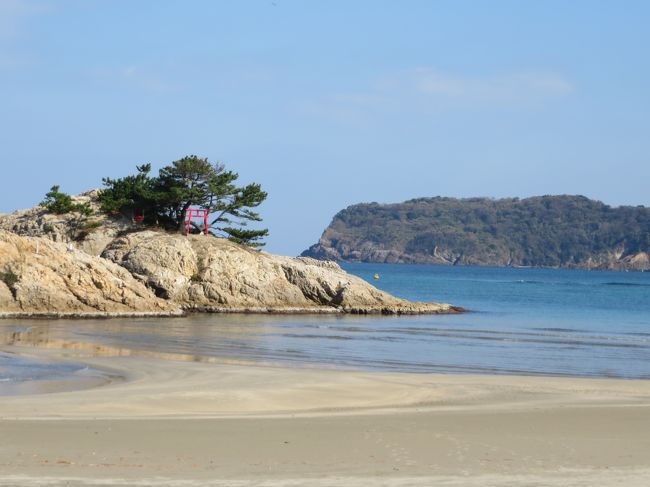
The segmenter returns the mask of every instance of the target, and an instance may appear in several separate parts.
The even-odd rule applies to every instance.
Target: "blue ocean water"
[[[424,326],[423,334],[441,366],[510,373],[650,378],[650,273],[615,272],[557,269],[462,267],[423,265],[402,265],[344,264],[345,269],[396,295],[413,300],[434,299],[466,307],[470,313],[456,316],[416,317],[412,323]],[[380,280],[372,280],[373,273],[379,273]]]
[[[467,308],[469,313],[454,315],[401,316],[255,315],[204,314],[181,318],[153,319],[0,321],[0,395],[4,383],[13,383],[47,377],[69,378],[85,370],[71,363],[61,364],[43,363],[14,355],[34,347],[51,348],[61,346],[88,354],[108,356],[157,355],[178,360],[215,361],[404,372],[473,373],[635,378],[650,378],[650,273],[603,272],[574,270],[455,267],[424,265],[344,264],[345,269],[396,295],[413,300],[447,302]],[[380,280],[372,279],[377,272]]]

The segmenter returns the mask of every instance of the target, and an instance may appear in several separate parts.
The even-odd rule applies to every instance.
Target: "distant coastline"
[[[345,262],[469,265],[503,267],[576,268],[585,269],[650,271],[650,207],[615,207],[581,196],[562,195],[503,199],[477,198],[460,199],[441,197],[415,199],[395,204],[368,203],[353,205],[337,213],[317,243],[300,254],[312,258]]]

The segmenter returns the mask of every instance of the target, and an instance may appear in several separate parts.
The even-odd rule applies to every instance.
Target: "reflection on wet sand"
[[[0,324],[0,396],[12,395],[37,394],[85,389],[122,381],[126,378],[110,370],[102,370],[87,366],[84,361],[96,358],[127,357],[155,358],[171,361],[196,362],[235,365],[247,365],[265,363],[237,357],[218,356],[211,351],[204,353],[191,353],[202,348],[198,345],[220,341],[208,327],[194,326],[177,319],[175,323],[147,321],[62,320],[50,321],[34,320],[36,321]],[[233,333],[246,336],[245,328],[234,326]],[[256,348],[251,344],[249,348]]]
[[[76,353],[75,357],[118,356],[126,356],[131,355],[132,351],[125,348],[105,346],[90,342],[85,342],[61,337],[53,336],[48,325],[35,326],[22,330],[17,330],[6,332],[0,336],[0,345],[19,347],[32,347],[45,349],[68,350],[79,352],[86,352],[86,354]]]
[[[104,321],[94,322],[56,322],[36,322],[26,326],[12,326],[0,328],[0,346],[17,348],[8,350],[19,353],[26,348],[48,349],[62,352],[60,356],[78,359],[101,357],[147,357],[178,361],[243,365],[261,362],[241,359],[196,354],[179,351],[166,351],[161,348],[177,348],[172,343],[187,344],[189,339],[199,342],[208,338],[214,340],[214,336],[203,327],[181,326],[168,327],[151,325],[143,328],[141,323],[117,323]],[[140,340],[128,340],[135,334],[139,334]],[[146,330],[146,342],[142,341],[142,333]],[[245,329],[240,327],[239,333],[244,333]],[[84,330],[78,330],[80,324]]]

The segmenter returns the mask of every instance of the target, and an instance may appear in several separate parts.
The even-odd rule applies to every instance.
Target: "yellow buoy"
[[[373,277],[375,280],[379,280],[380,278],[379,274],[377,273],[375,273]]]

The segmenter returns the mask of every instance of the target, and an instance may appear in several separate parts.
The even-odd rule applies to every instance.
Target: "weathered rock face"
[[[188,240],[171,235],[149,231],[143,231],[119,238],[112,242],[103,253],[102,256],[122,266],[153,290],[160,297],[167,299],[179,298],[186,290],[192,279],[197,273],[197,257]]]
[[[63,314],[96,315],[179,314],[180,310],[176,305],[158,298],[144,285],[119,266],[113,263],[48,239],[35,237],[22,237],[0,229],[0,314],[43,314],[52,315]]]
[[[238,310],[261,311],[314,311],[322,310],[354,312],[415,313],[453,312],[457,308],[434,303],[412,303],[392,296],[375,288],[361,279],[348,274],[333,262],[323,262],[308,258],[293,258],[277,256],[247,248],[222,239],[202,236],[185,237],[145,231],[116,239],[103,253],[104,257],[124,267],[162,296],[189,310],[219,311]]]
[[[99,256],[107,245],[121,232],[133,229],[134,225],[128,220],[108,217],[99,210],[98,190],[92,190],[73,197],[74,203],[88,203],[95,212],[90,217],[83,219],[76,213],[71,213],[60,215],[49,213],[42,207],[37,207],[8,214],[0,215],[0,229],[12,232],[19,235],[44,237],[56,242],[71,243],[77,248],[91,255]]]

